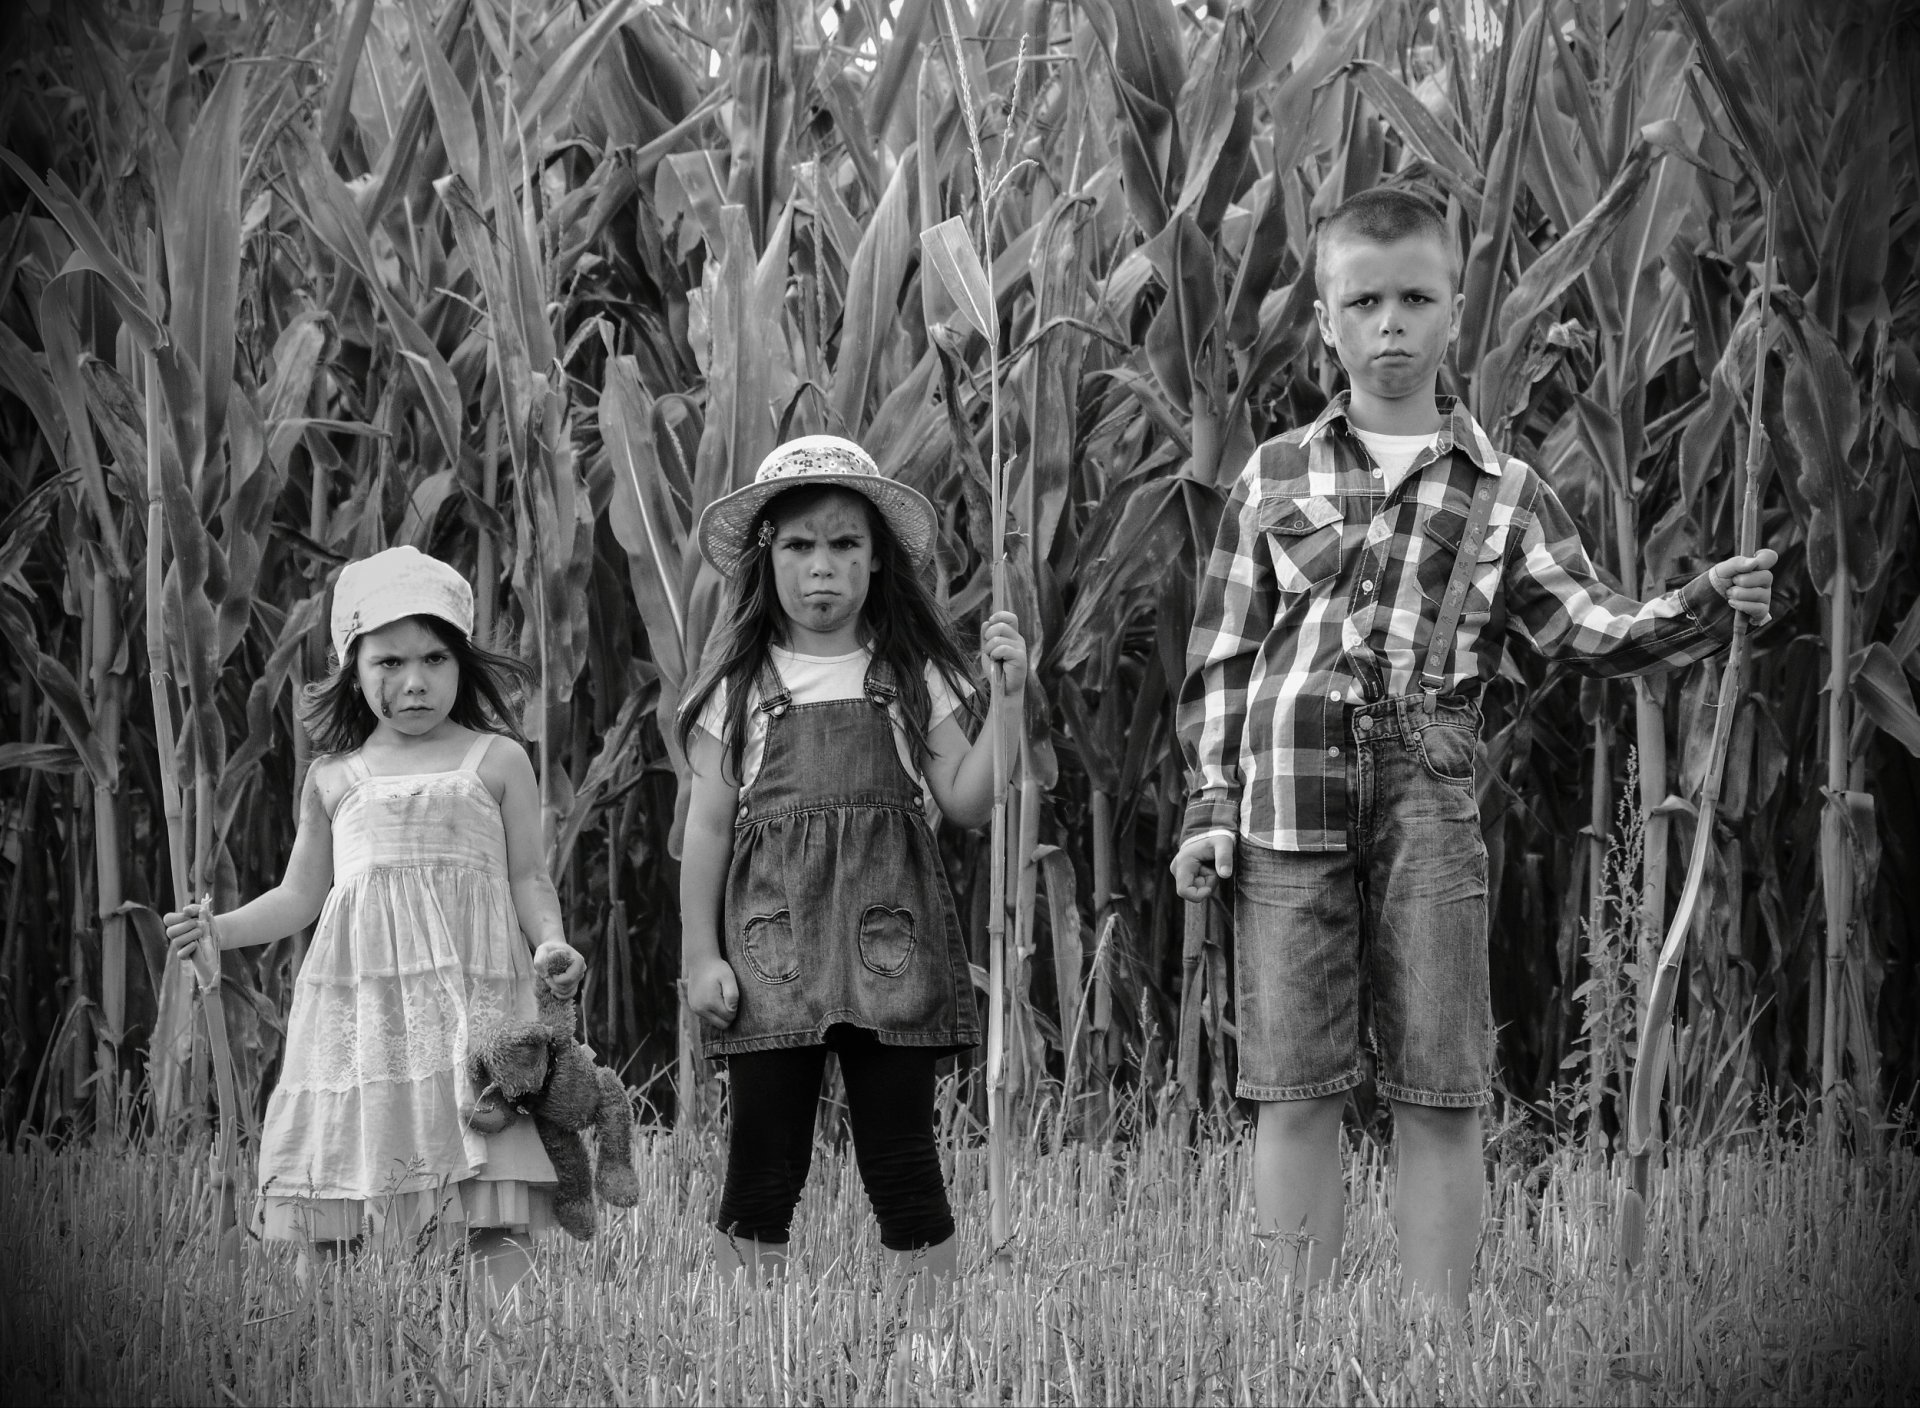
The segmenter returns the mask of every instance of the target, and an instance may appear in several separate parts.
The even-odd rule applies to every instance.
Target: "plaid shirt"
[[[1446,693],[1471,699],[1499,667],[1505,636],[1513,628],[1544,656],[1604,676],[1630,675],[1692,663],[1722,650],[1731,639],[1734,614],[1703,573],[1677,591],[1640,604],[1600,583],[1571,518],[1547,483],[1524,462],[1501,456],[1466,409],[1442,397],[1443,429],[1392,492],[1348,425],[1344,392],[1315,421],[1262,444],[1234,486],[1200,588],[1176,723],[1190,772],[1183,840],[1210,831],[1234,831],[1251,844],[1284,851],[1339,851],[1348,848],[1347,706],[1414,693],[1476,485],[1490,478],[1497,496],[1447,668]]]

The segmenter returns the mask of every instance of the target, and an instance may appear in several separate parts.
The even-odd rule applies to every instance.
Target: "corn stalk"
[[[964,220],[959,216],[922,232],[922,247],[965,321],[986,340],[989,363],[989,488],[991,508],[991,610],[1007,609],[1007,469],[1001,450],[999,323],[996,301],[986,271],[991,265],[995,184],[982,151],[975,101],[952,0],[942,0],[947,19],[948,58],[960,92],[980,205],[979,246],[968,241]],[[997,1262],[1008,1257],[1012,1235],[1007,1198],[1007,1127],[1009,1118],[1006,1049],[1008,959],[1007,936],[1009,847],[1017,841],[1008,823],[1013,753],[1009,731],[1021,721],[998,704],[1005,669],[996,662],[990,719],[993,766],[993,804],[989,836],[989,963],[987,1055],[990,1241]],[[1037,820],[1038,793],[1023,795],[1022,830]]]
[[[1740,702],[1750,644],[1751,618],[1736,616],[1730,656],[1721,674],[1712,736],[1695,811],[1694,843],[1680,896],[1660,950],[1641,1022],[1627,1105],[1626,1142],[1630,1179],[1622,1211],[1620,1250],[1622,1268],[1632,1275],[1643,1261],[1659,1098],[1672,1057],[1672,1016],[1685,954],[1713,849],[1727,751]],[[1737,553],[1748,557],[1757,549],[1765,448],[1762,407],[1769,337],[1768,322],[1773,292],[1775,197],[1770,188],[1765,195],[1766,229],[1753,351],[1754,367],[1748,406],[1748,434],[1741,483]]]
[[[148,348],[144,355],[149,497],[145,577],[148,662],[160,780],[163,791],[174,906],[181,909],[197,900],[211,907],[212,896],[203,889],[196,895],[197,882],[203,882],[207,848],[205,835],[190,850],[175,735],[164,584],[166,532],[160,403],[162,396],[156,351]],[[202,945],[193,957],[191,972],[171,964],[165,981],[178,1003],[180,985],[191,981],[212,1054],[221,1118],[215,1161],[217,1258],[230,1277],[238,1277],[241,1241],[236,1202],[239,1164],[236,1130],[238,1091],[220,991],[220,959],[212,945]],[[199,816],[211,828],[210,791],[204,766],[198,770]]]

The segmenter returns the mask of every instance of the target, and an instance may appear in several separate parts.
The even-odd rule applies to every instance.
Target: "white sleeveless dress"
[[[283,1070],[268,1107],[260,1157],[260,1223],[263,1236],[286,1240],[348,1240],[365,1232],[414,1238],[430,1226],[444,1245],[470,1228],[489,1227],[537,1234],[551,1225],[550,1189],[556,1177],[531,1121],[522,1117],[493,1137],[469,1130],[461,1116],[475,1097],[463,1070],[471,1025],[487,1017],[536,1015],[530,953],[512,904],[501,810],[476,770],[493,736],[482,735],[452,772],[374,776],[358,751],[346,763],[353,779],[338,803],[332,821],[334,882],[297,981],[287,1029]]]

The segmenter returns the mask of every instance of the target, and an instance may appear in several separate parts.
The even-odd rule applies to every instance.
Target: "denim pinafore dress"
[[[864,698],[796,704],[770,661],[760,670],[757,709],[765,716],[766,740],[759,772],[740,795],[725,897],[722,949],[737,978],[740,1006],[730,1027],[706,1030],[703,1049],[708,1057],[823,1044],[829,1027],[841,1022],[872,1031],[885,1044],[961,1050],[980,1041],[966,950],[918,783],[901,763],[891,709],[898,692],[891,669],[877,659],[867,669]]]

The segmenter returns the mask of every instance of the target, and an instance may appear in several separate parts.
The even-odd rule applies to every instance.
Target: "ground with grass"
[[[1489,1166],[1489,1218],[1470,1318],[1452,1328],[1401,1306],[1381,1156],[1365,1143],[1350,1158],[1350,1268],[1331,1290],[1301,1297],[1275,1284],[1272,1243],[1251,1236],[1245,1142],[1225,1132],[1189,1143],[1159,1131],[1124,1146],[1025,1147],[1014,1155],[1015,1238],[1003,1265],[988,1264],[984,1150],[957,1148],[950,1163],[966,1275],[926,1323],[903,1324],[849,1150],[822,1148],[796,1222],[793,1274],[775,1286],[746,1288],[715,1279],[705,1222],[722,1159],[716,1136],[659,1131],[639,1138],[640,1208],[604,1218],[595,1242],[543,1247],[523,1318],[502,1325],[469,1310],[463,1278],[443,1259],[363,1255],[303,1288],[287,1255],[251,1242],[236,1287],[216,1266],[205,1161],[155,1149],[23,1146],[0,1156],[0,1254],[6,1311],[0,1333],[0,1397],[9,1402],[378,1403],[394,1402],[837,1403],[1801,1403],[1906,1402],[1920,1384],[1920,1159],[1903,1150],[1842,1159],[1797,1142],[1751,1139],[1711,1157],[1676,1153],[1658,1178],[1646,1273],[1623,1289],[1613,1260],[1618,1178],[1572,1151]]]

